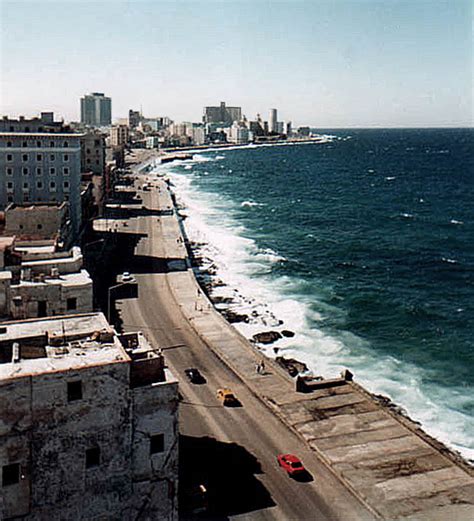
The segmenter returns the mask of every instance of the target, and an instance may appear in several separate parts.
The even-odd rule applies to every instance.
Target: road
[[[350,521],[374,519],[373,515],[352,495],[296,434],[283,424],[209,348],[200,338],[184,317],[168,286],[168,274],[159,272],[160,262],[156,262],[153,269],[140,268],[143,273],[135,273],[138,284],[138,298],[118,301],[117,306],[124,330],[131,331],[142,330],[155,345],[163,348],[168,365],[180,381],[180,392],[183,398],[180,407],[180,488],[185,489],[186,482],[205,483],[209,491],[209,511],[205,519],[298,520],[339,520]],[[136,253],[141,259],[155,257],[162,234],[160,220],[155,216],[141,216],[130,220],[129,231],[145,235],[137,245]],[[295,453],[302,459],[309,473],[306,479],[299,481],[289,478],[276,462],[276,455],[283,452]],[[216,398],[216,390],[221,387],[230,387],[242,403],[242,407],[224,408]],[[197,367],[208,381],[201,385],[190,384],[184,376],[184,368]],[[156,207],[156,195],[153,191],[143,195],[145,205]],[[193,519],[183,514],[181,519]]]

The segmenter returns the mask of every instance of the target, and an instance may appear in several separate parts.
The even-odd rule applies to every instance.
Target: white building
[[[227,136],[227,140],[231,143],[238,144],[246,144],[250,142],[252,137],[252,134],[247,127],[241,124],[234,122],[230,128],[223,129]]]
[[[19,520],[104,520],[155,519],[177,521],[178,442],[178,383],[166,368],[161,351],[153,348],[140,333],[118,336],[101,313],[83,314],[3,323],[0,328],[0,465],[2,475],[2,485],[0,497],[0,519]]]
[[[271,110],[270,108],[269,114],[268,131],[271,132],[275,133],[278,131],[277,128],[277,109],[272,108]]]

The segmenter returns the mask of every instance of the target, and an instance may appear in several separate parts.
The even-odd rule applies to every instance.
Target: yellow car
[[[227,388],[217,389],[217,398],[221,401],[224,406],[235,406],[239,405],[239,402],[231,390],[231,389]]]

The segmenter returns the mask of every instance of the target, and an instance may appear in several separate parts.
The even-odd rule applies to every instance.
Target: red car
[[[290,454],[281,454],[277,456],[278,464],[285,470],[286,470],[289,475],[292,476],[306,472],[301,460],[294,455]]]

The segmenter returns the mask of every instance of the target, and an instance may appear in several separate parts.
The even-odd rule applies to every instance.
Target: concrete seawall
[[[273,360],[266,360],[265,374],[257,374],[254,367],[262,358],[261,353],[217,312],[199,286],[190,265],[182,225],[178,218],[172,196],[166,183],[162,179],[152,182],[153,200],[156,207],[149,209],[159,211],[174,208],[174,211],[160,217],[160,242],[155,245],[157,256],[170,260],[166,283],[190,324],[203,341],[235,372],[251,391],[301,437],[345,484],[358,497],[381,519],[444,520],[474,520],[474,469],[444,446],[424,433],[418,425],[399,414],[381,400],[369,393],[356,383],[348,381],[334,387],[320,388],[307,393],[296,392],[294,380]]]

